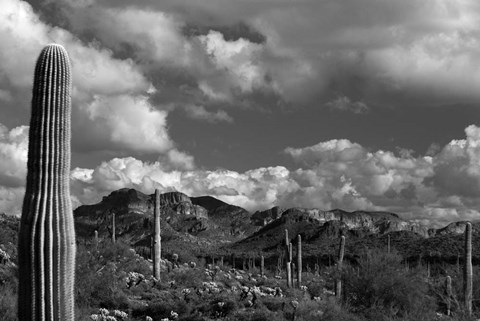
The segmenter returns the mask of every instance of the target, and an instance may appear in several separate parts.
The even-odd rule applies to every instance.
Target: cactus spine
[[[339,273],[340,274],[342,270],[344,254],[345,246],[345,236],[342,235],[341,238],[338,256],[337,268]],[[336,284],[335,292],[337,299],[341,299],[342,286],[341,275],[339,275]]]
[[[297,287],[300,288],[302,280],[302,243],[301,236],[299,233],[297,243]]]
[[[450,276],[447,276],[446,279],[446,296],[447,296],[446,300],[447,312],[447,316],[450,316],[451,314],[451,307],[452,289],[452,281]]]
[[[18,244],[19,278],[18,313],[19,320],[74,320],[74,279],[76,248],[73,215],[70,197],[69,177],[70,173],[71,107],[71,67],[67,51],[60,45],[52,44],[45,47],[40,54],[36,63],[33,86],[32,109],[30,126],[26,189],[23,205]]]
[[[472,226],[470,222],[467,222],[465,230],[465,256],[463,285],[464,293],[464,300],[466,310],[469,316],[472,312],[472,281],[473,277],[472,264]]]
[[[161,251],[160,220],[160,191],[157,189],[155,189],[155,194],[154,217],[154,228],[153,251],[153,271],[154,277],[158,280],[160,280],[160,267]]]

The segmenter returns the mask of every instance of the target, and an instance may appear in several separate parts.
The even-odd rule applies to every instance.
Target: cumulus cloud
[[[161,81],[178,82],[176,99],[196,105],[205,99],[239,102],[251,97],[252,92],[260,91],[272,94],[271,100],[281,99],[295,106],[301,104],[310,106],[320,98],[326,102],[332,91],[345,93],[345,97],[331,102],[335,106],[350,107],[358,111],[365,111],[364,101],[386,102],[400,106],[404,101],[433,103],[480,100],[477,89],[480,84],[477,55],[480,8],[473,0],[427,2],[419,0],[400,2],[368,0],[361,3],[350,1],[339,3],[310,0],[303,1],[300,6],[296,3],[242,0],[218,5],[217,0],[206,0],[194,4],[189,1],[144,1],[134,4],[123,1],[66,1],[61,4],[46,0],[37,8],[45,10],[45,3],[55,4],[56,18],[74,32],[88,39],[96,39],[120,56],[131,56],[145,71],[152,70],[166,72]],[[248,26],[235,37],[230,37],[231,27],[240,24]],[[262,41],[254,41],[250,30],[254,30]],[[345,101],[349,97],[362,97],[363,101]],[[198,30],[190,34],[184,30]]]
[[[211,195],[229,203],[241,206],[251,211],[267,208],[278,205],[286,207],[298,206],[325,209],[340,208],[348,210],[386,210],[398,213],[405,218],[437,226],[457,220],[474,219],[479,213],[480,174],[478,159],[480,155],[480,128],[472,125],[465,129],[466,139],[453,140],[435,155],[414,157],[411,153],[398,153],[379,150],[372,152],[359,144],[346,140],[333,140],[302,148],[288,148],[284,151],[299,164],[299,168],[292,170],[282,166],[258,168],[243,172],[222,169],[208,170],[195,168],[193,157],[174,149],[155,162],[147,162],[132,157],[116,158],[103,162],[94,169],[74,168],[71,173],[72,198],[75,205],[97,203],[102,196],[120,188],[135,188],[145,193],[151,193],[156,187],[164,191],[180,191],[192,196]],[[25,166],[27,147],[27,128],[21,127],[8,130],[3,125],[0,137],[0,155],[3,167],[0,179],[1,208],[14,214],[19,211],[24,189]]]
[[[25,189],[26,169],[26,163],[28,151],[28,127],[24,126],[17,127],[10,130],[0,123],[0,212],[19,214]]]
[[[193,196],[212,195],[226,202],[242,206],[250,210],[264,209],[277,205],[288,207],[296,206],[326,209],[340,208],[348,210],[384,210],[396,212],[405,218],[437,226],[457,220],[471,219],[479,213],[477,209],[480,204],[477,197],[480,178],[477,159],[480,155],[480,128],[470,125],[466,130],[466,139],[452,141],[434,156],[413,157],[411,153],[397,153],[379,150],[373,152],[358,144],[345,139],[328,141],[304,148],[288,148],[284,150],[301,166],[293,171],[282,166],[258,168],[241,173],[229,170],[204,170],[195,168],[180,170],[169,167],[161,162],[148,163],[132,158],[114,159],[99,166],[85,178],[84,169],[74,181],[90,186],[85,190],[98,189],[99,193],[88,193],[82,200],[87,201],[109,191],[123,187],[134,187],[151,194],[154,186],[166,190],[178,190]]]
[[[142,153],[152,152],[163,153],[173,148],[173,143],[168,135],[166,122],[167,112],[155,109],[150,103],[147,96],[133,96],[127,95],[109,96],[95,95],[92,100],[78,106],[86,112],[86,120],[73,125],[80,131],[84,133],[79,139],[101,145],[97,148],[103,148],[109,150],[123,150],[136,151]]]
[[[73,116],[80,121],[73,121],[74,150],[79,147],[82,151],[105,150],[121,152],[158,153],[166,152],[174,147],[167,130],[166,118],[167,112],[151,104],[149,96],[156,91],[141,69],[132,59],[117,59],[111,50],[105,48],[94,42],[85,43],[65,29],[50,26],[43,22],[26,2],[15,0],[7,0],[2,3],[0,26],[0,39],[5,45],[5,50],[2,50],[0,62],[0,86],[10,90],[2,89],[0,98],[8,102],[1,107],[9,114],[17,113],[16,118],[23,119],[24,123],[28,122],[29,108],[16,108],[17,105],[29,107],[25,92],[31,92],[32,77],[35,61],[42,47],[47,43],[54,42],[64,45],[69,53],[73,70]]]

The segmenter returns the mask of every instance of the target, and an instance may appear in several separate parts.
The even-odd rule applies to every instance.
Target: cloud
[[[139,64],[130,58],[120,58],[110,49],[95,41],[85,43],[69,31],[59,27],[53,27],[42,21],[27,2],[15,0],[4,0],[1,5],[0,22],[0,41],[6,46],[0,55],[0,100],[6,103],[1,105],[7,120],[13,119],[20,120],[25,124],[29,121],[29,95],[24,94],[31,91],[34,65],[41,48],[48,43],[54,42],[62,44],[68,51],[72,65],[73,82],[72,103],[73,122],[72,127],[73,151],[88,152],[94,151],[108,153],[115,152],[121,154],[134,153],[138,154],[161,154],[175,148],[168,132],[166,106],[152,103],[152,95],[156,94],[156,89],[147,77]],[[118,19],[128,20],[128,16],[119,14]],[[146,12],[142,17],[151,19]],[[133,34],[130,39],[136,39]]]
[[[212,112],[208,111],[202,106],[191,105],[187,105],[183,107],[187,116],[187,117],[198,120],[207,121],[205,122],[216,123],[223,122],[232,123],[234,119],[223,110],[217,110],[216,112]]]
[[[434,158],[434,162],[435,174],[432,178],[432,182],[439,187],[444,195],[454,195],[464,197],[473,202],[478,196],[480,192],[480,128],[471,124],[465,129],[466,139],[457,140],[453,140],[442,149]]]
[[[383,105],[402,106],[403,102],[434,104],[459,101],[478,102],[480,98],[476,89],[480,84],[477,55],[480,8],[473,0],[427,2],[419,0],[400,2],[368,0],[361,3],[350,1],[343,2],[306,0],[301,3],[241,0],[219,5],[217,0],[208,0],[193,4],[189,1],[144,1],[134,4],[123,1],[92,1],[81,2],[66,1],[61,4],[50,1],[40,1],[42,5],[37,7],[53,19],[63,23],[69,31],[89,41],[95,39],[120,57],[130,57],[148,74],[161,70],[164,75],[155,77],[154,86],[176,90],[168,96],[179,102],[205,106],[205,100],[211,103],[220,100],[226,102],[223,107],[244,106],[240,102],[248,101],[250,105],[259,105],[254,96],[258,91],[269,95],[270,102],[282,101],[292,106],[312,106],[316,101],[328,102],[332,92],[340,92],[344,94],[330,104],[363,112],[365,101]],[[362,101],[355,101],[350,97],[362,97]],[[171,88],[164,83],[176,83]]]
[[[180,191],[192,196],[211,195],[229,203],[244,207],[251,211],[269,208],[277,205],[285,207],[295,206],[325,209],[341,208],[348,210],[385,210],[399,213],[402,217],[438,227],[457,220],[475,219],[480,203],[477,196],[480,192],[480,128],[472,125],[465,129],[466,139],[453,140],[433,156],[414,157],[411,153],[398,153],[379,150],[372,152],[359,144],[346,140],[332,140],[301,148],[286,148],[285,152],[295,160],[299,167],[291,170],[283,166],[265,167],[239,172],[224,169],[208,170],[195,167],[193,157],[174,148],[155,162],[146,162],[133,157],[113,158],[92,169],[84,168],[73,168],[71,174],[72,199],[75,205],[96,203],[105,195],[120,188],[135,188],[145,193],[151,193],[156,188],[166,191]],[[2,210],[15,214],[19,212],[24,191],[24,184],[28,129],[21,127],[9,130],[2,126],[0,144],[0,158],[4,167],[0,179],[0,203]]]
[[[25,185],[26,171],[26,163],[28,151],[28,126],[21,126],[10,130],[0,123],[0,185],[7,187],[21,187]]]
[[[28,127],[24,126],[17,127],[10,130],[0,123],[0,212],[18,214],[21,210],[21,205],[25,191],[26,165],[28,150]]]
[[[169,136],[167,130],[167,112],[155,109],[150,103],[147,96],[133,96],[127,95],[109,96],[95,95],[92,100],[78,106],[85,112],[84,119],[73,126],[79,131],[84,133],[79,139],[91,146],[93,141],[97,144],[99,149],[116,150],[124,150],[135,151],[141,153],[163,153],[173,148],[174,145]]]

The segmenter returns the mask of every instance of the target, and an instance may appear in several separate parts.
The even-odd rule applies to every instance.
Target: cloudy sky
[[[155,187],[165,191],[177,190],[192,196],[210,195],[253,211],[278,205],[353,210],[387,210],[432,226],[441,226],[453,221],[480,218],[480,6],[477,0],[344,0],[189,0],[140,1],[104,0],[28,0],[0,0],[0,212],[19,215],[24,193],[33,67],[42,46],[54,42],[62,44],[70,54],[74,76],[72,128],[72,198],[75,205],[95,203],[115,189],[132,187],[151,194]]]

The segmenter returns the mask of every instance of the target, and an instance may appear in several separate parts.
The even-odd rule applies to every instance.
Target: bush
[[[344,297],[354,313],[361,313],[370,319],[381,320],[383,315],[387,318],[406,318],[413,315],[416,320],[429,320],[435,313],[435,303],[433,298],[429,293],[428,285],[417,270],[406,271],[402,264],[402,258],[396,253],[389,254],[379,250],[368,250],[360,256],[357,267],[346,268],[343,273],[344,283]]]

